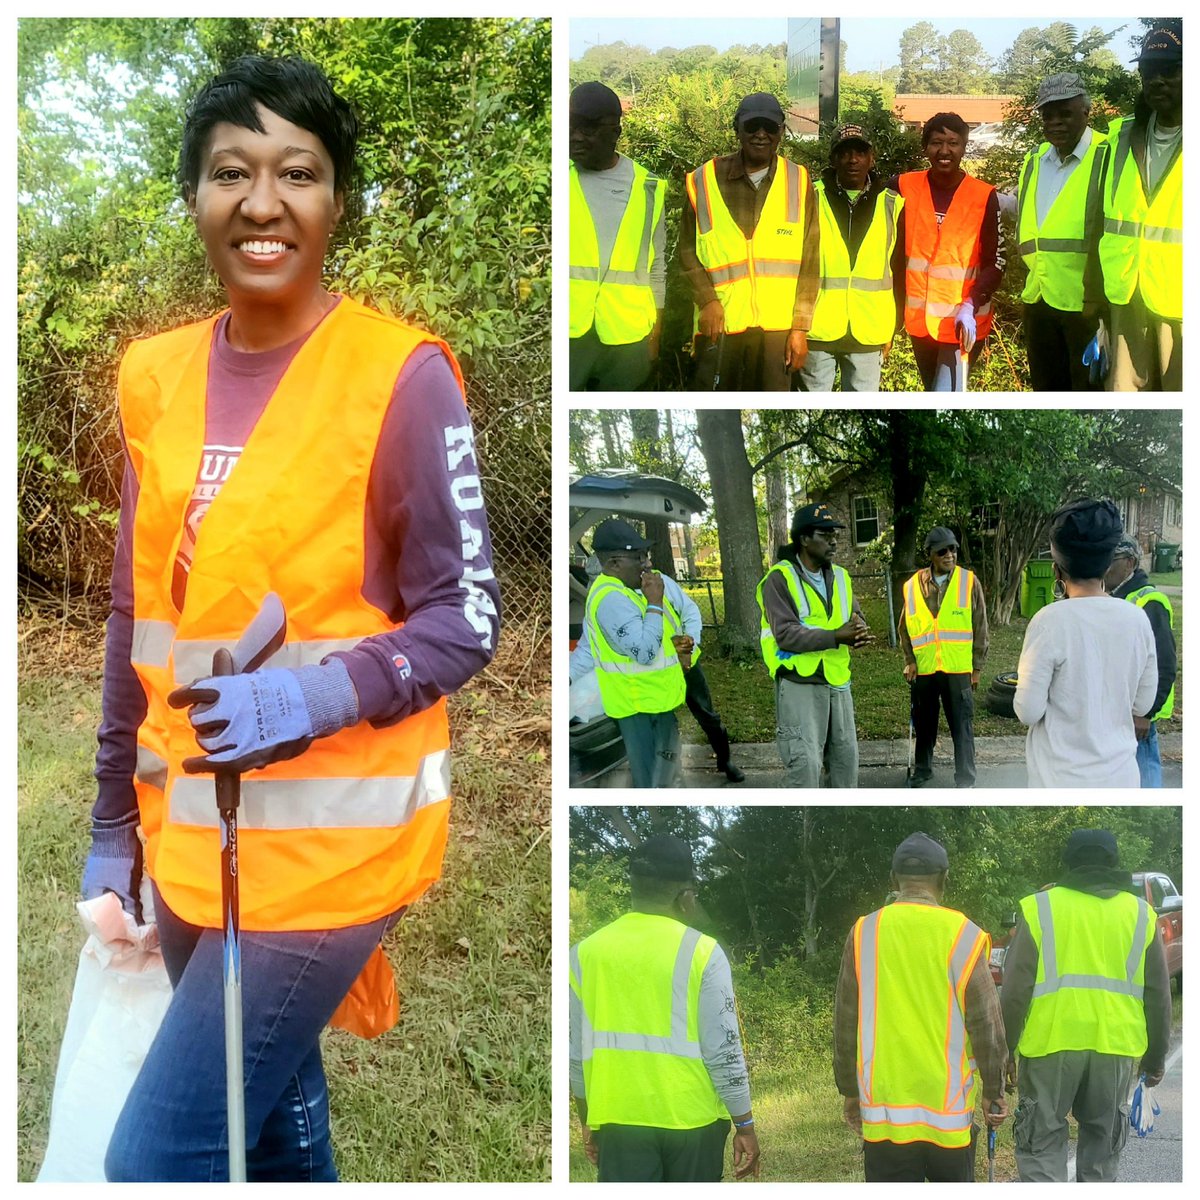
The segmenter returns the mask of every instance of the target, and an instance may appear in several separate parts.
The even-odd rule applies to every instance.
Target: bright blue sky
[[[899,38],[904,29],[922,20],[929,20],[942,34],[961,28],[975,33],[990,56],[1002,55],[1022,29],[1031,26],[1045,26],[1058,19],[1069,20],[1081,30],[1097,25],[1107,31],[1124,24],[1130,26],[1109,45],[1123,62],[1134,57],[1128,46],[1128,34],[1142,32],[1136,17],[1052,16],[1041,18],[941,18],[931,15],[893,18],[842,17],[841,36],[848,43],[847,66],[850,71],[871,70],[898,64]],[[570,58],[580,58],[589,45],[622,40],[654,50],[667,46],[684,47],[697,44],[712,44],[722,51],[732,45],[786,41],[787,17],[759,19],[642,19],[625,17],[616,19],[570,19],[569,26]]]

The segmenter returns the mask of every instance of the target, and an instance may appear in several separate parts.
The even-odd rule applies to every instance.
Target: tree
[[[938,90],[946,94],[977,94],[989,92],[993,84],[992,75],[992,60],[974,33],[959,28],[940,38],[937,46],[938,70]]]
[[[922,21],[907,28],[902,32],[899,45],[900,75],[896,90],[902,93],[926,93],[940,90],[938,83],[938,52],[940,37],[935,27],[929,21]]]
[[[749,656],[758,652],[760,617],[755,596],[757,585],[764,570],[751,471],[746,452],[740,410],[701,409],[696,412],[698,433],[712,489],[724,581],[725,616],[720,632],[721,643],[730,653]]]

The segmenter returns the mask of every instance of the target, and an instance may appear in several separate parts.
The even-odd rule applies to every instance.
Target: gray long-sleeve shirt
[[[739,1116],[751,1111],[749,1076],[739,1032],[730,965],[724,952],[719,945],[714,948],[703,973],[698,1003],[698,1033],[702,1059],[719,1097],[731,1116]],[[570,993],[569,1040],[570,1087],[573,1096],[586,1099],[582,1040],[583,1010],[581,1001],[573,989]]]

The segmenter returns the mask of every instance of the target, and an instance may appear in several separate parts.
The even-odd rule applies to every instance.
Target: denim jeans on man
[[[241,937],[247,1177],[249,1181],[337,1181],[330,1138],[327,1089],[318,1037],[385,932],[397,921],[399,913],[369,923],[332,931],[255,933],[243,931]],[[174,990],[172,1001],[114,1129],[105,1164],[108,1181],[228,1181],[222,954],[223,931],[194,927],[172,914],[155,888],[154,901],[165,965]]]
[[[1157,722],[1151,720],[1149,732],[1146,738],[1137,740],[1136,757],[1140,779],[1140,788],[1162,788],[1162,771],[1159,744],[1157,734]]]
[[[878,392],[881,378],[882,356],[878,349],[857,353],[832,352],[814,348],[810,345],[804,366],[798,373],[800,390],[806,392],[833,392],[836,368],[841,368],[841,392]]]

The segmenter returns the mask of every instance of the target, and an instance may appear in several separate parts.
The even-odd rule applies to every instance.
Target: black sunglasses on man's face
[[[780,132],[780,124],[767,118],[754,118],[743,123],[741,127],[744,133],[753,134],[762,131],[772,136]]]

